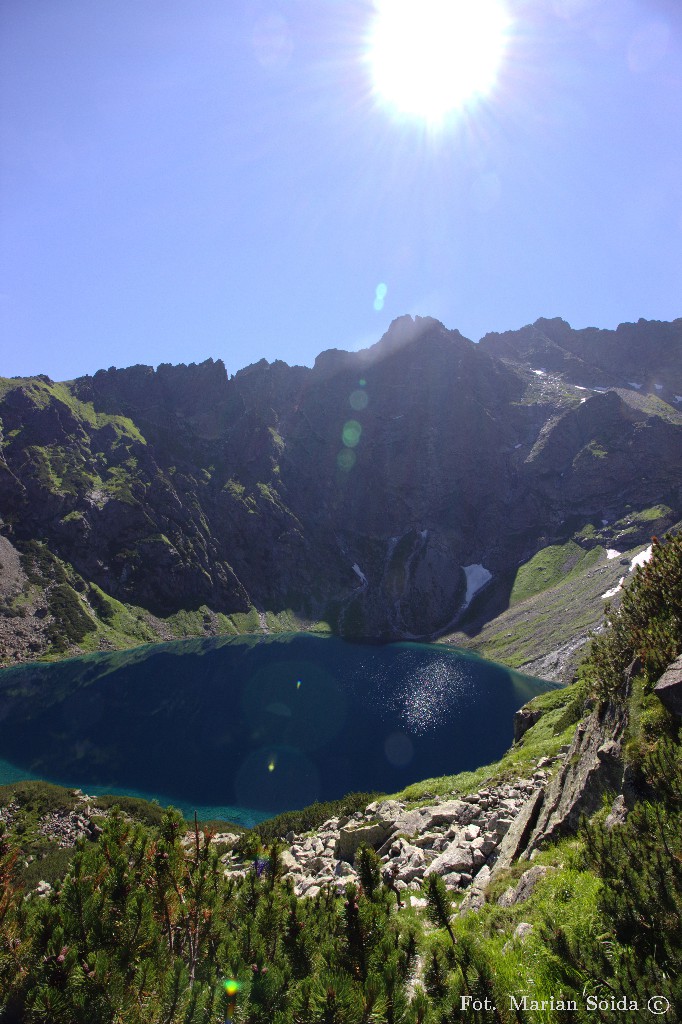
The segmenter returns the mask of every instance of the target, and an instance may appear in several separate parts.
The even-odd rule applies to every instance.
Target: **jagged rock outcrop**
[[[538,722],[542,714],[542,710],[528,705],[525,705],[514,714],[513,725],[514,742],[518,743],[529,729]]]
[[[536,849],[565,835],[575,833],[583,816],[588,818],[600,808],[605,795],[621,793],[626,786],[622,745],[628,719],[626,703],[614,701],[592,711],[577,727],[572,741],[550,783],[537,791],[524,807],[500,845],[496,855],[493,874],[497,875],[519,858],[528,858]]]
[[[4,382],[0,391],[0,532],[15,546],[38,540],[104,594],[158,616],[205,609],[206,630],[214,628],[216,614],[292,611],[305,619],[327,619],[340,634],[381,639],[436,636],[464,617],[491,618],[506,606],[517,567],[541,548],[577,536],[584,547],[609,541],[602,519],[614,522],[659,503],[660,512],[626,528],[629,543],[648,542],[653,523],[660,532],[682,517],[682,390],[680,362],[682,323],[621,325],[617,331],[574,331],[562,321],[546,321],[475,344],[431,318],[401,317],[377,344],[360,352],[324,352],[311,369],[262,360],[230,376],[220,360],[182,366],[111,368],[63,385],[42,377]],[[479,594],[470,588],[472,570],[482,573]]]

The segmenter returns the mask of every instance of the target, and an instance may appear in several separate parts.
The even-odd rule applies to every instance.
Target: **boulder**
[[[540,718],[542,714],[541,710],[526,705],[516,712],[513,719],[514,741],[517,744],[523,736]]]
[[[498,904],[504,907],[508,907],[523,902],[529,898],[533,891],[537,883],[547,873],[548,867],[537,865],[525,871],[519,880],[516,886],[510,886],[499,899]]]
[[[620,702],[613,702],[602,709],[596,709],[578,726],[566,759],[545,790],[539,790],[542,801],[532,833],[528,839],[526,857],[535,849],[568,833],[576,831],[583,815],[590,816],[600,808],[605,794],[621,792],[623,788],[624,766],[622,755],[622,743],[627,725],[627,710]]]
[[[508,831],[499,847],[495,863],[495,873],[510,867],[512,863],[523,851],[535,825],[543,803],[543,791],[538,789],[535,793],[527,802]]]
[[[623,794],[620,794],[615,798],[608,816],[603,823],[606,830],[611,831],[615,826],[624,824],[627,817],[628,811]]]
[[[376,849],[384,843],[395,830],[392,822],[378,821],[370,824],[350,823],[340,829],[334,855],[338,858],[352,863],[356,852],[361,845],[366,844]]]
[[[668,710],[677,717],[682,717],[682,654],[669,667],[654,687],[654,692]]]
[[[436,806],[422,809],[427,812],[423,827],[426,831],[443,824],[450,825],[455,821],[462,825],[467,825],[475,818],[478,812],[478,808],[462,800],[454,799]]]
[[[285,850],[280,854],[280,858],[284,874],[293,873],[301,874],[303,870],[300,864],[290,851]]]
[[[425,871],[425,875],[436,873],[443,875],[453,872],[470,872],[474,867],[472,848],[468,846],[460,846],[453,843],[434,860]]]

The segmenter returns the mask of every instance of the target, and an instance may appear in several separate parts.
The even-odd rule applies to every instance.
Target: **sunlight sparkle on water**
[[[374,696],[384,707],[398,713],[404,724],[405,734],[424,735],[436,729],[449,719],[459,715],[470,702],[473,694],[473,676],[463,663],[447,657],[436,657],[426,665],[410,651],[405,651],[396,658],[397,672],[395,666],[389,671],[384,672],[368,665],[364,671],[372,674],[377,683]],[[388,751],[387,755],[393,763],[398,763]]]
[[[450,113],[464,108],[470,101],[488,94],[494,85],[507,43],[511,19],[503,0],[377,0],[375,17],[370,35],[369,54],[376,95],[397,112],[438,124]]]
[[[426,733],[433,728],[443,719],[444,710],[452,707],[456,698],[461,699],[467,689],[467,681],[465,673],[449,661],[444,659],[435,661],[419,671],[418,675],[405,684],[401,695],[402,705],[402,717],[410,731],[418,735]]]

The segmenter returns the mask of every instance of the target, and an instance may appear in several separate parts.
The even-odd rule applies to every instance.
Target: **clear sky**
[[[230,373],[263,357],[310,365],[319,351],[333,347],[356,349],[377,341],[393,318],[406,312],[432,315],[476,341],[487,331],[517,328],[542,316],[561,316],[577,327],[609,327],[640,318],[669,320],[682,315],[682,4],[679,0],[506,0],[504,50],[491,86],[438,119],[403,112],[378,92],[371,44],[377,11],[372,0],[7,0],[0,6],[1,280],[0,375],[46,373],[59,380],[110,366],[223,358]],[[433,37],[434,61],[441,55],[445,27]]]

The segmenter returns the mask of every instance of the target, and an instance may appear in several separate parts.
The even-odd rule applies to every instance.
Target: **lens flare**
[[[362,431],[362,425],[356,420],[349,420],[344,425],[342,431],[342,440],[344,445],[348,448],[355,448],[359,443]]]
[[[350,472],[356,461],[356,455],[353,450],[346,448],[337,454],[337,462],[338,468],[344,472]]]
[[[240,991],[242,986],[241,983],[234,979],[225,979],[223,982],[223,987],[228,996],[234,996]]]
[[[352,392],[349,398],[349,402],[352,408],[356,411],[360,411],[367,407],[369,399],[369,397],[366,391],[358,389]]]

